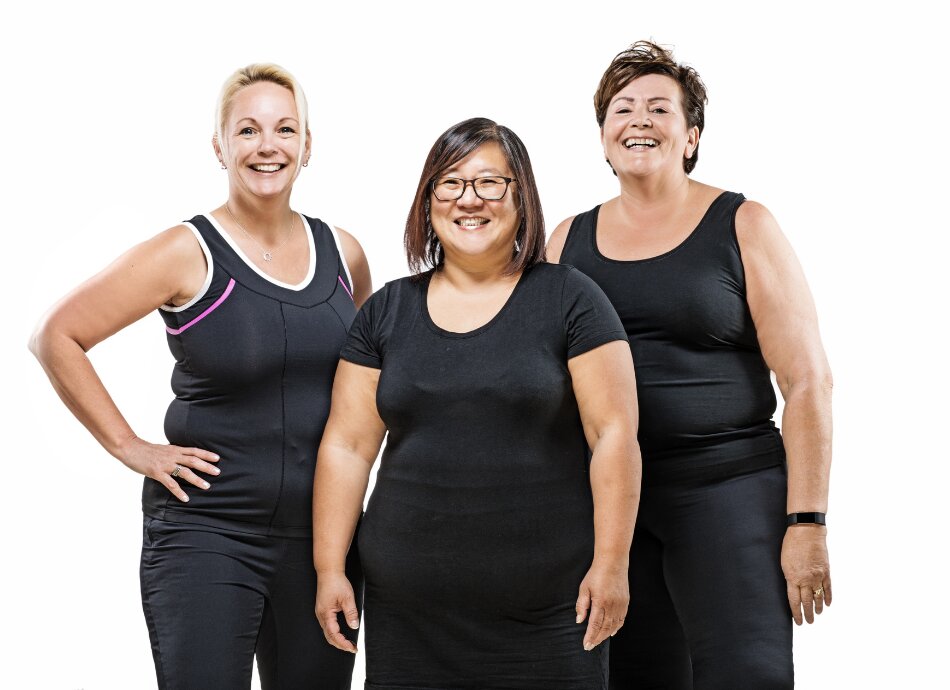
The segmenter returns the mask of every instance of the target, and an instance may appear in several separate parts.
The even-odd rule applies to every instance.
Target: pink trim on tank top
[[[166,331],[172,335],[179,335],[183,332],[197,323],[207,316],[223,303],[231,293],[235,284],[235,280],[231,278],[224,292],[216,301],[200,314],[189,322],[177,329],[173,329],[166,327]]]
[[[338,275],[338,279],[340,283],[344,288],[344,289],[351,299],[355,302],[355,298],[354,298],[352,293],[349,288],[343,280],[342,278],[343,277]]]

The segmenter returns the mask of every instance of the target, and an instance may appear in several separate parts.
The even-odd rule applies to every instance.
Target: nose
[[[464,186],[462,196],[457,199],[457,205],[461,207],[468,207],[481,205],[483,201],[475,192],[474,185],[474,181],[463,181]]]
[[[652,127],[652,121],[650,120],[649,113],[646,109],[639,109],[634,111],[633,116],[631,119],[630,125],[634,127]]]
[[[258,149],[260,154],[265,155],[271,154],[276,151],[276,147],[274,138],[274,134],[264,131],[259,139],[259,144]]]

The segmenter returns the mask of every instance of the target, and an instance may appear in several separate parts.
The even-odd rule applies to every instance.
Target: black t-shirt
[[[592,560],[594,536],[587,449],[567,360],[609,342],[627,339],[621,323],[602,291],[587,277],[568,266],[541,264],[525,271],[504,307],[487,324],[467,333],[451,333],[437,326],[429,316],[426,299],[430,276],[394,281],[376,293],[359,311],[340,356],[355,364],[382,369],[375,401],[389,433],[376,482],[360,531],[359,546],[366,582],[368,688],[414,685],[446,687],[477,672],[480,687],[601,687],[603,654],[582,651],[583,627],[573,623],[577,588]]]

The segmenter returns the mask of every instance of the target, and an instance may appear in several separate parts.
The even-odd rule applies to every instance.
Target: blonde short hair
[[[294,95],[301,137],[301,143],[297,161],[298,168],[300,167],[306,146],[306,136],[309,131],[307,101],[302,88],[299,83],[287,70],[273,63],[253,63],[236,71],[225,80],[218,98],[215,119],[215,134],[220,147],[225,148],[227,139],[223,136],[226,121],[229,116],[235,95],[242,89],[255,83],[264,82],[274,83],[287,89]]]

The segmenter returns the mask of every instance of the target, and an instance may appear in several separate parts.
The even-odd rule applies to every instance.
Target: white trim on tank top
[[[211,253],[205,241],[195,226],[189,222],[183,222],[182,224],[189,228],[196,238],[204,254],[207,266],[207,271],[205,281],[200,289],[189,301],[184,304],[179,306],[161,305],[159,309],[169,312],[180,312],[187,309],[197,303],[207,292],[212,281],[214,265]]]
[[[209,212],[205,216],[216,230],[231,247],[243,262],[256,273],[264,279],[273,284],[289,290],[298,291],[305,289],[313,279],[316,267],[316,252],[313,233],[309,224],[301,213],[297,212],[303,226],[308,241],[310,262],[307,275],[301,282],[295,285],[288,284],[270,276],[259,268],[256,264],[251,261],[236,242]]]
[[[352,291],[355,295],[356,287],[353,281],[351,273],[347,263],[345,255],[342,249],[337,227],[326,221],[322,221],[327,224],[331,231],[346,277],[350,287],[351,293]]]

